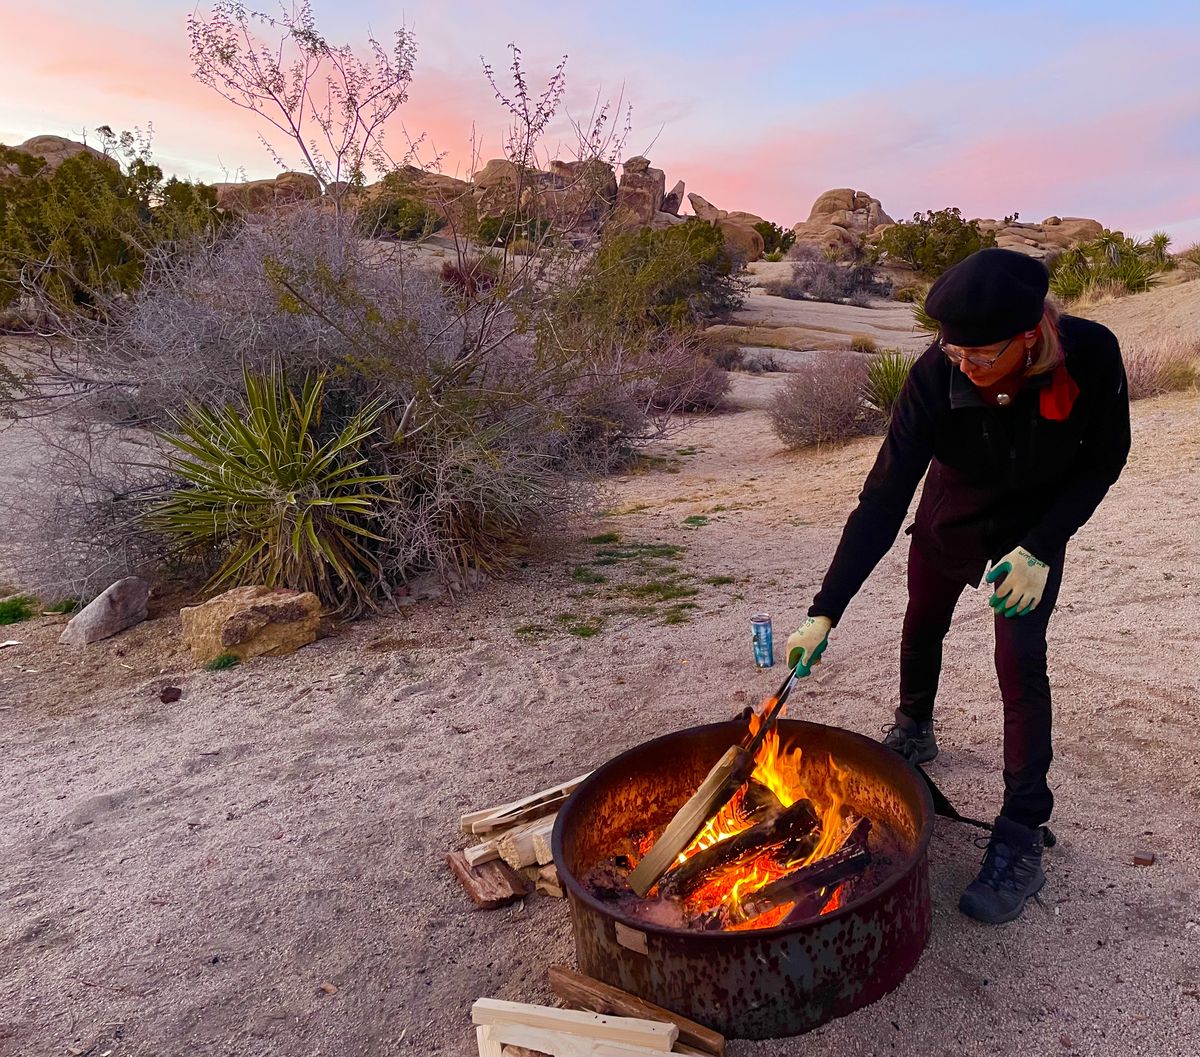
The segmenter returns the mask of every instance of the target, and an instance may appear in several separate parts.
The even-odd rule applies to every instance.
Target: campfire
[[[768,727],[758,745],[746,739],[759,731],[755,717],[681,730],[627,750],[586,776],[560,809],[553,831],[552,854],[569,906],[580,972],[731,1036],[759,1038],[796,1034],[865,1005],[897,986],[921,955],[931,924],[927,862],[933,810],[923,781],[903,760],[876,742],[839,728],[785,718]],[[733,747],[748,749],[746,757],[729,771],[732,780],[711,801],[720,808],[698,810],[676,827]],[[659,839],[675,826],[678,842]]]
[[[629,876],[662,835],[662,830],[630,833],[618,852],[598,864],[583,880],[596,898],[613,903],[629,914],[655,924],[702,930],[763,929],[836,911],[852,888],[880,881],[892,857],[872,852],[885,840],[869,818],[856,814],[847,804],[844,791],[845,773],[834,759],[808,760],[802,748],[784,749],[777,727],[771,726],[754,756],[752,774],[683,850],[644,899],[629,884]],[[752,738],[763,719],[751,713],[748,733]]]

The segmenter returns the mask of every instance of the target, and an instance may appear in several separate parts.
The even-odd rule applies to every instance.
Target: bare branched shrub
[[[207,17],[193,13],[188,15],[187,26],[195,77],[235,105],[254,114],[298,150],[304,165],[340,205],[346,192],[362,184],[368,166],[383,174],[397,165],[384,146],[385,123],[407,99],[416,55],[415,39],[407,29],[396,30],[386,43],[371,35],[368,58],[361,58],[348,46],[331,45],[318,31],[309,0],[282,5],[275,15],[249,11],[238,0],[218,0]],[[260,134],[261,141],[281,169],[288,167],[280,149]],[[258,40],[256,29],[265,29],[275,34],[276,40]],[[402,163],[412,157],[416,145],[411,143]]]
[[[868,375],[868,361],[866,357],[842,353],[824,353],[814,362],[799,367],[789,378],[767,409],[773,428],[786,446],[796,448],[817,444],[842,441],[867,433],[875,432],[879,427],[879,414],[865,404],[863,395]]]
[[[1130,398],[1134,400],[1192,388],[1200,379],[1200,342],[1177,337],[1164,339],[1151,343],[1128,345],[1122,352],[1127,378]]]
[[[810,244],[798,244],[789,251],[789,257],[793,260],[791,276],[785,279],[776,279],[762,284],[767,293],[792,299],[852,304],[861,307],[869,306],[871,297],[887,297],[891,295],[891,282],[878,277],[873,266],[865,261],[846,264],[827,259]]]

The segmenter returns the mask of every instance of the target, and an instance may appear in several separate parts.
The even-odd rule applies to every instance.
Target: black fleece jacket
[[[911,532],[915,544],[950,576],[977,586],[987,565],[1020,544],[1043,561],[1060,554],[1071,536],[1088,520],[1124,466],[1130,446],[1129,406],[1125,374],[1116,338],[1105,326],[1082,318],[1062,316],[1060,327],[1066,369],[1080,389],[1070,413],[1063,422],[1043,418],[1039,409],[1041,388],[1051,383],[1051,374],[1035,376],[1007,407],[987,406],[969,381],[934,344],[915,363],[896,403],[889,430],[809,613],[839,621],[848,604],[895,539],[921,476],[929,471]]]

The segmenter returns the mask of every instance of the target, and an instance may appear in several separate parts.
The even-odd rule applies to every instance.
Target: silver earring
[[[1031,350],[1027,349],[1025,363],[1025,369],[1027,370],[1031,367],[1032,363],[1032,359]]]

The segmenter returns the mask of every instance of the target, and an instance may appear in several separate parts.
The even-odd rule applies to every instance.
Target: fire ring
[[[553,855],[569,901],[578,963],[582,972],[705,1024],[731,1037],[766,1038],[800,1034],[870,1003],[896,988],[917,962],[927,942],[931,923],[927,854],[934,814],[929,792],[913,768],[880,744],[840,728],[790,719],[779,720],[780,744],[789,751],[800,748],[804,759],[832,759],[843,773],[846,805],[890,830],[899,848],[886,879],[870,890],[852,893],[839,909],[796,923],[746,931],[705,932],[655,925],[596,898],[582,881],[633,828],[665,825],[730,745],[742,738],[746,726],[737,720],[674,732],[629,750],[593,771],[560,810],[553,832]]]

